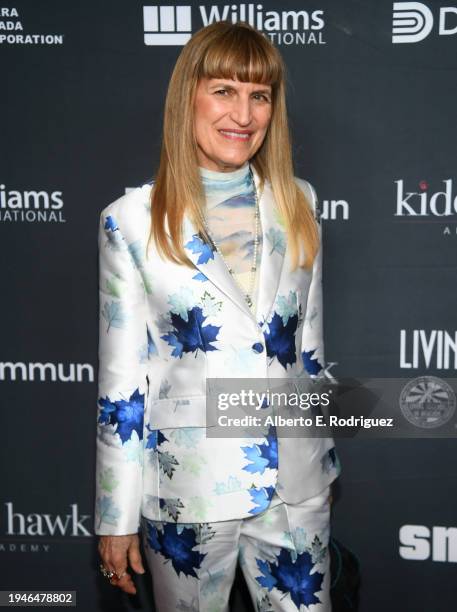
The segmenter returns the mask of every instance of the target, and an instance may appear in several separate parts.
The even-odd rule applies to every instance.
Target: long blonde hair
[[[204,191],[198,166],[197,147],[193,130],[194,102],[197,85],[200,78],[226,78],[268,85],[272,87],[272,116],[264,141],[250,162],[258,173],[262,191],[266,179],[270,181],[280,217],[283,221],[287,235],[293,270],[299,265],[306,268],[311,266],[319,245],[318,231],[313,212],[301,189],[295,183],[285,97],[285,66],[279,53],[269,39],[245,22],[231,23],[227,21],[220,21],[203,28],[194,34],[182,50],[175,65],[168,88],[164,110],[163,133],[159,167],[151,194],[151,229],[147,246],[153,239],[159,255],[177,263],[193,265],[182,246],[182,224],[185,211],[204,239],[208,240],[203,220],[204,204]],[[165,222],[168,226],[169,238],[165,227]]]

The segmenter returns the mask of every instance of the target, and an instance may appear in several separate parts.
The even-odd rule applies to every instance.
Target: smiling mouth
[[[243,142],[250,140],[252,133],[242,133],[234,131],[228,130],[218,130],[219,133],[226,138],[232,140],[241,141],[245,141]]]

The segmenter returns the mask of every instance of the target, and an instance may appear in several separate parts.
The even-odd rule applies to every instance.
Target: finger
[[[136,588],[130,575],[127,572],[121,579],[117,579],[112,581],[113,585],[118,587],[125,592],[129,594],[136,594]]]
[[[129,564],[134,571],[139,574],[144,574],[145,570],[143,565],[140,551],[138,542],[134,542],[130,547],[128,553]]]
[[[112,562],[111,561],[109,556],[101,556],[101,561],[100,565],[102,565],[107,571],[111,571],[115,572],[116,571],[114,566]]]
[[[107,564],[109,563],[110,559],[110,555],[109,551],[106,546],[102,543],[100,542],[98,546],[98,550],[100,558],[104,566],[108,569]]]
[[[105,568],[112,571],[115,571],[113,565],[113,558],[112,560],[113,552],[111,547],[107,546],[104,542],[100,541],[98,548],[99,555],[102,562]]]
[[[128,562],[127,551],[121,551],[115,550],[111,552],[109,557],[109,561],[112,565],[115,572],[120,576],[126,571],[128,566]]]
[[[114,564],[109,556],[108,556],[103,559],[103,564],[106,570],[114,572],[116,575],[118,572],[116,568],[116,565]],[[121,571],[118,573],[120,574],[123,572]]]

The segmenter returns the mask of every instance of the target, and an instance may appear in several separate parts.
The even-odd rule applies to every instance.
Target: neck
[[[247,160],[244,165],[238,168],[228,171],[215,170],[200,166],[199,165],[199,170],[202,178],[206,178],[215,180],[228,181],[235,179],[241,178],[247,175],[249,171],[250,167],[249,163]]]
[[[247,163],[242,167],[230,172],[219,172],[199,167],[201,179],[207,202],[207,207],[212,208],[220,202],[229,198],[244,194],[252,190],[252,184],[251,173],[249,163]]]

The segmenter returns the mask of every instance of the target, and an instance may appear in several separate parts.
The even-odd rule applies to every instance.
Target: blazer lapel
[[[260,196],[259,206],[262,240],[262,248],[260,264],[258,268],[259,284],[256,308],[255,314],[251,311],[246,302],[240,288],[233,278],[220,254],[204,243],[187,213],[183,217],[183,233],[184,247],[189,257],[200,273],[216,286],[246,314],[255,320],[262,329],[274,305],[283,266],[285,251],[285,233],[278,220],[272,191],[270,185],[266,183],[263,192],[259,192],[259,176],[251,165],[257,192]]]
[[[252,315],[240,289],[230,274],[224,261],[217,251],[213,250],[211,246],[204,243],[197,230],[189,217],[185,213],[184,218],[183,233],[184,247],[189,257],[198,270],[195,277],[199,274],[204,276],[217,287],[241,309],[246,314]]]
[[[256,310],[256,318],[259,325],[263,328],[274,306],[283,270],[286,250],[286,234],[279,220],[279,213],[276,207],[274,198],[270,183],[266,182],[262,196],[259,203],[262,234],[262,249],[259,273],[259,283]],[[257,191],[259,194],[259,178],[253,167]]]

